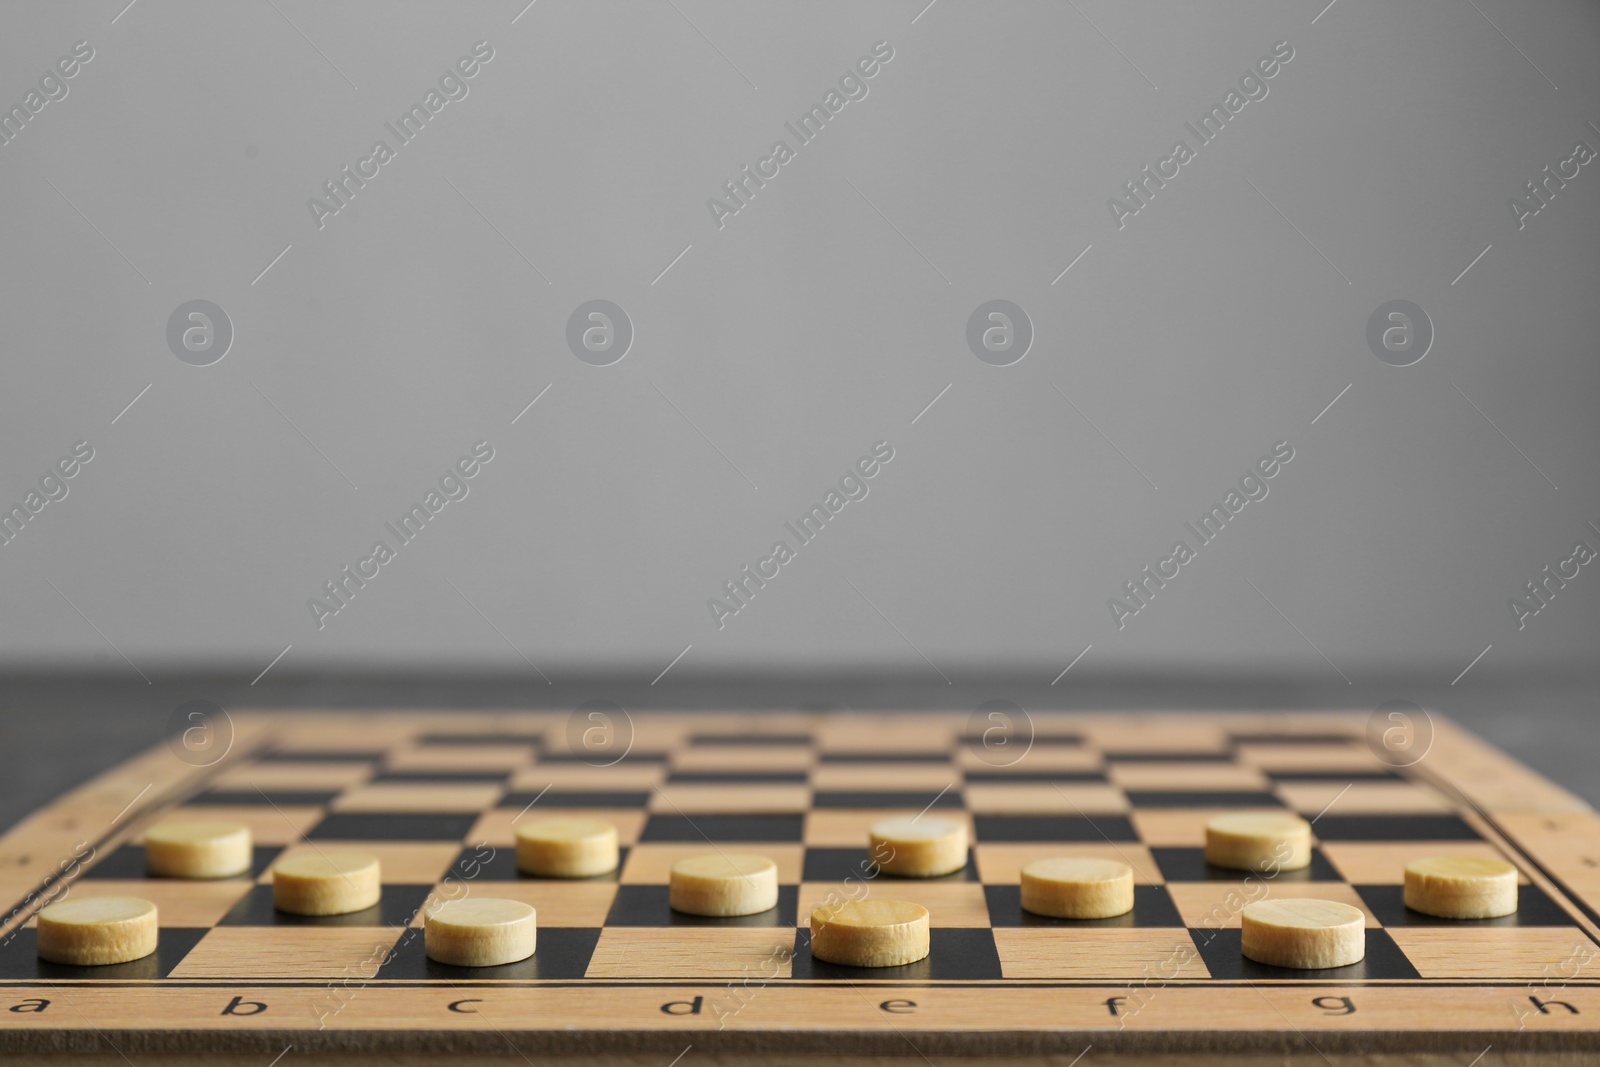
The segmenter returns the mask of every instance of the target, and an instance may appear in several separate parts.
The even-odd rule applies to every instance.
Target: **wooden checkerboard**
[[[303,1052],[573,1053],[723,1051],[762,1063],[801,1053],[1016,1054],[1212,1049],[1224,1054],[1412,1050],[1463,1064],[1481,1050],[1600,1051],[1600,817],[1581,801],[1448,722],[1434,720],[1428,753],[1406,767],[1370,743],[1364,714],[1035,715],[996,747],[961,715],[642,714],[610,724],[604,750],[587,751],[567,714],[238,713],[228,721],[226,755],[197,760],[174,745],[156,748],[61,798],[0,838],[0,1053],[121,1048],[269,1056],[290,1044]],[[1238,911],[1247,900],[1304,896],[1343,900],[1367,913],[1367,958],[1327,972],[1286,971],[1241,956]],[[163,927],[155,955],[115,967],[73,968],[39,961],[31,917],[44,900],[127,892],[156,902]],[[807,948],[809,910],[831,894],[916,900],[931,912],[931,955],[906,967],[864,971],[815,961]],[[424,956],[420,911],[431,898],[466,894],[520,898],[539,909],[538,952],[523,962],[483,970],[444,966]],[[274,911],[267,867],[285,850],[352,845],[380,855],[385,883],[379,906],[355,915],[311,919]],[[1425,854],[1503,856],[1522,871],[1520,911],[1503,919],[1457,923],[1408,912],[1401,899],[1402,865]],[[1136,872],[1133,912],[1100,921],[1051,920],[1021,911],[1018,869],[1031,858],[1064,854],[1121,858]],[[709,920],[668,908],[668,869],[676,859],[717,849],[762,852],[778,864],[779,906],[759,916]],[[258,845],[251,875],[211,883],[148,878],[140,832],[174,812],[247,821]],[[1208,817],[1237,808],[1288,808],[1315,820],[1311,867],[1267,878],[1208,867],[1202,845]],[[556,882],[519,874],[512,845],[519,820],[575,811],[615,822],[624,848],[620,869],[602,878]],[[926,811],[969,823],[973,845],[966,869],[942,879],[896,880],[869,862],[866,827],[880,817]]]

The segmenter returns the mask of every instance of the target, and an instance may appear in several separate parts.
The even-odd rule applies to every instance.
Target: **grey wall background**
[[[881,669],[935,681],[1001,665],[1044,684],[1083,653],[1074,673],[1217,669],[1298,673],[1325,683],[1402,670],[1474,680],[1587,666],[1600,630],[1600,572],[1589,566],[1521,631],[1507,601],[1582,539],[1600,549],[1596,343],[1600,165],[1588,164],[1521,230],[1507,200],[1583,142],[1600,150],[1600,8],[1584,3],[965,3],[955,0],[754,5],[690,0],[454,4],[101,1],[0,7],[0,103],[9,109],[79,40],[95,55],[0,153],[1,502],[16,502],[83,439],[95,457],[0,553],[2,665],[150,675],[200,666],[228,670],[494,668],[563,677],[612,668],[643,683],[661,671]],[[720,631],[705,606],[880,439],[896,453],[869,489]],[[1296,458],[1121,631],[1105,604],[1281,440]],[[320,631],[306,604],[481,439],[495,459]],[[719,230],[705,202],[770,146],[880,40],[894,50],[869,87]],[[479,40],[494,58],[319,231],[305,202],[371,145]],[[1282,40],[1294,59],[1121,230],[1108,204]],[[996,297],[1021,306],[1036,333],[1025,359],[1004,368],[980,362],[966,344],[968,315]],[[625,308],[637,335],[620,363],[591,367],[567,349],[567,318],[596,297]],[[1420,304],[1436,333],[1425,359],[1397,369],[1368,349],[1367,318],[1394,298]],[[219,363],[191,367],[168,349],[167,318],[194,298],[220,305],[236,335]]]

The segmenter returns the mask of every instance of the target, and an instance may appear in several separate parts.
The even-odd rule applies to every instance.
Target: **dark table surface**
[[[204,699],[228,709],[304,708],[572,709],[589,699],[611,700],[637,715],[656,709],[973,709],[991,699],[1011,700],[1030,710],[1217,710],[1372,709],[1389,700],[1404,699],[1455,720],[1599,807],[1600,779],[1595,711],[1600,698],[1600,676],[1532,677],[1482,676],[1453,687],[1439,680],[1396,677],[1337,687],[1286,678],[1231,678],[1149,674],[1136,678],[1075,677],[1057,684],[1018,681],[1020,672],[946,684],[896,678],[827,676],[821,672],[803,677],[697,678],[686,673],[659,687],[621,675],[548,685],[536,677],[283,677],[254,687],[240,683],[238,675],[154,677],[151,683],[106,677],[0,677],[0,829],[55,797],[169,735],[178,705]]]

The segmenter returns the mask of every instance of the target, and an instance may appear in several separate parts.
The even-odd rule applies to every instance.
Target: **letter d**
[[[662,1005],[660,1010],[665,1014],[674,1015],[696,1015],[701,1013],[703,1002],[703,996],[695,996],[692,1001],[686,1001],[670,1002]]]

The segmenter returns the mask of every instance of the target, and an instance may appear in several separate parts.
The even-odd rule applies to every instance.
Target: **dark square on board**
[[[1166,882],[1241,882],[1248,877],[1261,882],[1283,881],[1294,882],[1343,882],[1342,877],[1317,847],[1313,847],[1310,866],[1297,870],[1280,870],[1275,874],[1214,866],[1206,861],[1204,848],[1157,847],[1149,849]]]
[[[420,980],[449,983],[484,980],[506,980],[522,982],[541,980],[576,980],[584,977],[601,931],[597,928],[545,928],[538,930],[536,953],[524,960],[494,967],[468,968],[442,964],[427,958],[421,929],[409,929],[377,972],[376,981],[395,980]],[[471,987],[462,987],[451,1003],[458,1004],[463,1015],[474,1011],[469,1002],[476,992]]]
[[[1233,758],[1228,753],[1210,753],[1181,750],[1171,751],[1150,751],[1106,749],[1102,751],[1104,759],[1121,762],[1173,762],[1233,765]]]
[[[973,816],[975,835],[979,843],[1022,842],[1137,842],[1139,838],[1128,818],[1121,815],[978,815]]]
[[[414,885],[383,885],[378,905],[357,912],[328,916],[303,916],[280,911],[274,907],[272,886],[266,885],[253,887],[217,924],[221,926],[316,926],[339,927],[396,927],[408,925],[432,892],[432,886]]]
[[[324,807],[339,795],[340,790],[300,791],[250,789],[246,790],[221,790],[204,792],[186,801],[186,806],[303,807]]]
[[[899,881],[934,882],[974,882],[980,880],[972,854],[969,850],[967,863],[963,869],[944,876],[930,878],[904,879],[881,871],[872,860],[868,849],[806,847],[802,875],[802,882],[837,883],[850,879],[852,886],[858,883],[891,883]]]
[[[368,762],[383,758],[387,754],[382,748],[366,751],[306,751],[302,752],[290,751],[272,751],[256,755],[254,758],[257,763],[335,763]]]
[[[1134,906],[1131,912],[1109,918],[1086,920],[1065,919],[1039,915],[1022,910],[1020,885],[986,885],[984,889],[992,927],[1019,927],[1114,928],[1139,927],[1183,928],[1184,921],[1164,886],[1134,886]]]
[[[616,883],[621,870],[626,864],[629,850],[626,846],[619,848],[619,863],[617,868],[605,874],[586,878],[541,879],[518,870],[515,846],[487,846],[469,845],[458,856],[441,880],[461,881],[469,884],[476,881],[497,882],[520,881],[545,881],[555,884],[596,883]]]
[[[147,874],[145,848],[140,845],[126,844],[117,849],[89,868],[81,877],[88,879],[95,879],[180,881],[184,879],[167,879]],[[255,846],[249,875],[240,875],[235,879],[206,880],[224,882],[259,878],[283,850],[281,846]]]
[[[691,744],[698,746],[806,746],[811,744],[813,740],[810,734],[764,734],[758,733],[708,734],[702,733],[691,736]]]
[[[607,808],[642,808],[648,803],[650,795],[649,791],[593,791],[548,789],[544,791],[516,792],[505,794],[499,801],[496,807],[523,810],[536,803],[542,809]]]
[[[920,764],[929,763],[949,765],[951,761],[948,753],[910,753],[846,751],[822,752],[819,760],[823,763],[847,764],[868,763]]]
[[[753,842],[773,841],[798,842],[803,840],[804,815],[800,814],[697,814],[690,816],[677,814],[655,813],[650,816],[640,837],[640,842],[702,842],[706,841]]]
[[[1422,977],[1385,930],[1379,929],[1365,930],[1365,958],[1351,966],[1329,969],[1302,969],[1282,968],[1259,963],[1244,957],[1241,948],[1241,930],[1235,929],[1190,929],[1192,938],[1213,979],[1241,981],[1288,980],[1340,983],[1370,981],[1416,980]]]
[[[1230,808],[1271,809],[1284,807],[1283,801],[1271,792],[1259,791],[1138,790],[1125,790],[1129,800],[1135,809]]]
[[[370,780],[375,784],[451,784],[468,785],[501,784],[510,776],[511,772],[506,770],[482,771],[455,770],[449,771],[422,771],[388,770],[380,773]]]
[[[1353,886],[1375,918],[1386,927],[1417,926],[1488,927],[1502,926],[1551,927],[1574,926],[1574,920],[1553,900],[1535,885],[1519,885],[1517,912],[1507,916],[1474,920],[1464,920],[1436,917],[1412,910],[1404,905],[1404,887],[1397,885]]]
[[[874,981],[916,982],[933,980],[954,981],[991,981],[1003,978],[998,953],[991,930],[984,928],[936,928],[930,929],[930,954],[922,960],[898,967],[864,968],[838,965],[815,959],[811,954],[809,929],[797,930],[791,979],[853,982]]]
[[[20,981],[111,980],[151,981],[165,979],[209,930],[205,928],[162,927],[159,931],[157,950],[149,956],[122,964],[87,967],[51,963],[38,958],[37,929],[20,928],[0,941],[0,982]],[[55,999],[47,987],[38,991],[38,995]]]
[[[746,916],[716,917],[691,915],[671,910],[669,903],[670,887],[663,885],[622,885],[619,889],[604,923],[606,927],[675,927],[698,926],[723,927],[794,927],[796,923],[798,886],[780,886],[777,906],[766,911]]]
[[[1089,772],[988,770],[982,771],[968,769],[963,776],[968,784],[1057,784],[1108,783],[1106,775],[1100,771]]]
[[[307,836],[312,840],[369,841],[462,841],[479,818],[478,813],[450,813],[334,812],[327,815]]]
[[[947,788],[942,793],[936,790],[914,791],[818,790],[814,795],[812,807],[818,809],[903,809],[914,814],[927,809],[958,809],[963,806],[960,790]]]
[[[527,732],[465,733],[449,733],[443,732],[426,734],[416,739],[418,744],[426,745],[519,747],[531,745],[538,746],[543,744],[544,736],[540,731]]]
[[[668,777],[668,784],[710,784],[737,785],[744,784],[759,785],[792,784],[805,785],[809,779],[808,771],[750,771],[732,770],[728,771],[672,771]]]
[[[1351,815],[1322,814],[1314,825],[1315,836],[1324,841],[1414,841],[1481,840],[1480,835],[1460,817],[1450,814]]]

